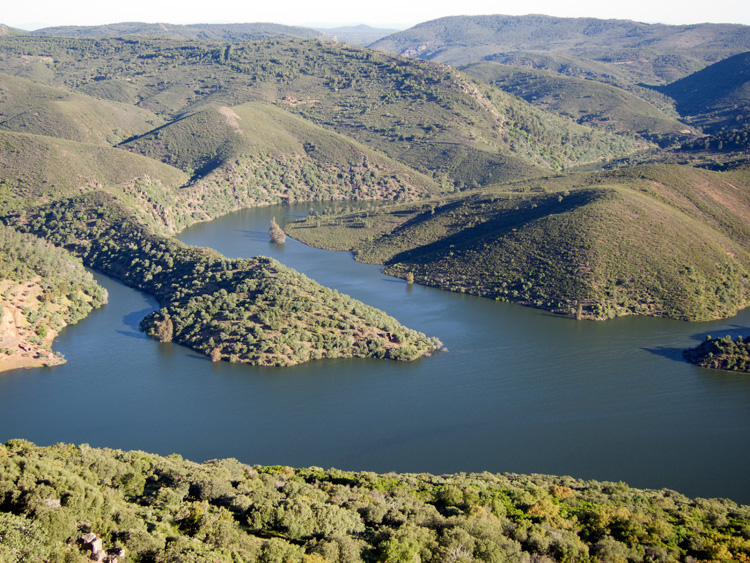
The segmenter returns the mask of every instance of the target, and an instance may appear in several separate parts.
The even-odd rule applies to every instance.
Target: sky
[[[171,23],[176,24],[201,23],[241,23],[262,22],[327,27],[362,23],[377,27],[406,28],[421,22],[446,16],[493,14],[520,15],[533,13],[562,17],[587,17],[627,19],[650,23],[685,24],[710,22],[750,24],[750,0],[714,0],[710,2],[663,0],[633,0],[612,2],[604,0],[527,0],[523,2],[502,0],[437,0],[410,2],[402,0],[378,0],[371,2],[356,0],[285,0],[281,1],[235,0],[169,0],[130,0],[111,2],[99,0],[0,0],[0,23],[14,27],[25,29],[63,25],[94,25],[123,22]]]

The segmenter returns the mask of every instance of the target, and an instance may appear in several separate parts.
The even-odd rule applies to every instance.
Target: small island
[[[750,342],[745,341],[741,335],[734,339],[728,335],[723,338],[715,339],[710,336],[697,347],[685,350],[683,354],[688,361],[705,368],[744,372],[750,372]]]

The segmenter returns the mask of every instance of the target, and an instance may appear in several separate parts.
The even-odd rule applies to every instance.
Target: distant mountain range
[[[269,23],[207,24],[178,25],[163,23],[126,22],[113,24],[94,26],[65,26],[45,28],[29,32],[30,35],[61,36],[84,38],[139,35],[169,37],[179,39],[195,39],[229,41],[233,42],[242,41],[250,41],[274,38],[318,38],[322,39],[331,38],[328,34],[308,28]]]
[[[627,77],[649,84],[668,83],[701,69],[706,65],[750,49],[750,26],[726,24],[706,24],[679,26],[587,18],[561,18],[539,15],[517,16],[489,15],[447,17],[426,22],[377,41],[370,47],[389,52],[441,62],[455,66],[490,60],[561,71],[567,74],[594,76],[601,73],[613,81]]]

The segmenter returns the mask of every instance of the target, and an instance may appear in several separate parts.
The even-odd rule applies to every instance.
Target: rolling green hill
[[[360,212],[341,218],[315,217],[287,226],[288,233],[305,242],[330,248],[352,250],[358,260],[385,265],[384,272],[406,278],[410,272],[417,283],[540,307],[561,313],[602,319],[624,314],[645,314],[692,320],[729,317],[750,303],[750,190],[748,171],[721,174],[684,167],[656,167],[628,169],[609,173],[570,175],[494,187],[466,194],[375,211]]]
[[[61,86],[73,85],[78,92],[139,105],[169,122],[202,109],[207,104],[233,107],[251,101],[266,101],[348,136],[410,166],[433,175],[447,174],[453,182],[471,186],[486,177],[488,171],[460,165],[442,167],[447,151],[450,162],[465,158],[470,162],[489,162],[494,175],[502,174],[502,167],[492,163],[516,162],[514,173],[536,167],[558,169],[620,157],[643,148],[628,136],[614,135],[542,112],[519,99],[485,85],[475,83],[449,67],[408,60],[355,47],[326,44],[315,41],[270,41],[232,45],[207,41],[186,43],[167,39],[79,39],[25,36],[0,41],[1,69],[15,75],[27,76]]]
[[[26,79],[0,73],[0,130],[41,135],[100,145],[115,145],[131,137],[145,133],[162,124],[162,120],[151,112],[131,105],[91,97],[61,88],[48,86]]]
[[[649,24],[623,20],[605,20],[589,18],[558,18],[540,15],[512,16],[489,15],[447,17],[426,22],[373,43],[372,48],[442,62],[456,67],[515,52],[569,55],[603,63],[612,69],[610,73],[628,76],[631,83],[662,84],[670,82],[699,70],[707,64],[750,49],[750,27],[741,25],[711,24],[676,26]]]
[[[593,80],[562,75],[551,71],[527,69],[491,62],[481,62],[462,67],[462,71],[527,101],[536,107],[572,118],[578,123],[616,132],[629,132],[650,140],[658,141],[662,144],[671,144],[677,139],[694,138],[695,134],[691,128],[678,120],[675,111],[670,115],[645,99],[623,89]]]
[[[680,113],[690,117],[692,122],[710,132],[715,132],[722,128],[737,129],[750,125],[750,52],[745,52],[718,62],[704,69],[658,89],[675,99]]]
[[[187,176],[178,169],[127,151],[108,147],[31,134],[0,132],[0,192],[3,196],[0,213],[18,212],[24,209],[87,191],[105,189],[124,197],[130,191],[133,198],[140,197],[141,184],[158,185],[160,190],[173,190],[187,181]],[[153,210],[150,205],[135,206],[149,214]]]

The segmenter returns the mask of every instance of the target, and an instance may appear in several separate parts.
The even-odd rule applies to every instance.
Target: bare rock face
[[[84,548],[90,551],[89,559],[93,561],[99,561],[103,563],[117,563],[124,560],[125,556],[125,548],[113,548],[105,552],[102,545],[102,539],[94,533],[87,533],[78,540],[82,543]]]

